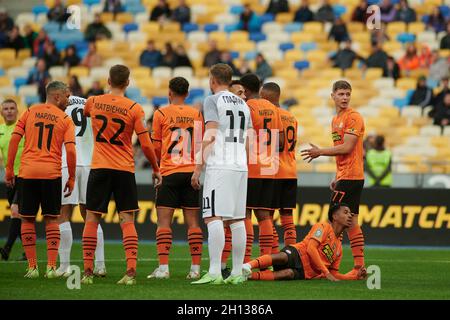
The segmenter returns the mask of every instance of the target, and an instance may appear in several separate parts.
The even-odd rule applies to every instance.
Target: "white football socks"
[[[101,226],[99,223],[97,230],[97,244],[95,254],[95,266],[97,269],[101,269],[105,268],[104,247],[104,240],[103,231]]]
[[[208,247],[210,262],[209,273],[212,277],[216,277],[221,275],[221,257],[222,253],[225,243],[225,236],[223,222],[222,220],[215,220],[207,224],[208,232]]]
[[[245,225],[244,221],[239,221],[229,225],[232,233],[232,267],[231,276],[238,276],[242,275],[242,267],[244,259],[246,247],[246,232]]]
[[[64,222],[59,225],[60,233],[60,244],[58,252],[59,252],[60,266],[60,270],[67,270],[70,266],[70,259],[71,249],[73,241],[73,238],[71,226],[70,222]]]

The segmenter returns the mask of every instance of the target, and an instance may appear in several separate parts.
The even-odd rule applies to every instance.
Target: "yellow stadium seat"
[[[134,18],[133,15],[127,12],[121,12],[116,15],[116,22],[123,24],[133,23],[134,22]]]
[[[24,59],[31,57],[31,53],[30,49],[26,48],[18,50],[17,59],[23,60]]]
[[[134,79],[141,78],[146,78],[150,77],[151,73],[151,69],[147,67],[141,66],[140,67],[136,67],[131,69],[130,74]]]
[[[0,87],[4,86],[8,86],[11,85],[11,80],[6,76],[0,76]]]
[[[395,35],[399,33],[406,32],[407,26],[405,22],[401,21],[394,21],[387,24],[387,26],[386,31],[388,35]]]
[[[425,25],[423,22],[419,21],[420,22],[412,22],[408,24],[408,32],[411,33],[416,34],[416,35],[424,31],[425,31]]]
[[[114,17],[113,13],[109,12],[102,12],[101,15],[101,21],[104,23],[110,22],[114,21]]]
[[[360,22],[356,22],[350,21],[352,22],[347,23],[347,28],[349,33],[352,34],[358,32],[362,32],[364,31],[366,27],[365,24],[364,24]]]
[[[227,34],[225,32],[219,31],[214,31],[209,33],[209,40],[214,40],[218,42],[227,42],[228,40]]]
[[[292,22],[294,19],[294,13],[288,12],[284,12],[282,13],[278,13],[276,16],[275,20],[276,22],[284,24]]]
[[[298,50],[288,50],[290,51],[286,51],[284,58],[284,62],[286,62],[289,64],[290,64],[295,61],[304,59],[304,54],[302,51]]]
[[[82,0],[67,0],[66,3],[67,6],[73,5],[77,5],[82,3]]]
[[[319,163],[315,165],[315,168],[316,172],[325,173],[332,173],[336,171],[336,165],[333,163]]]
[[[383,69],[381,68],[368,68],[364,76],[364,79],[367,80],[373,80],[381,78],[383,74]]]
[[[303,31],[306,32],[314,34],[315,33],[319,34],[320,33],[323,31],[323,26],[321,22],[315,21],[313,22],[306,22],[303,26]]]
[[[69,76],[70,76],[74,75],[78,77],[87,76],[89,75],[89,68],[82,66],[74,66],[69,69]]]
[[[431,137],[431,143],[435,146],[439,148],[449,148],[450,144],[450,137],[440,136],[436,137]]]
[[[450,55],[450,49],[440,49],[439,52],[440,56],[443,57],[449,57]]]
[[[278,77],[285,79],[287,82],[289,81],[298,79],[298,73],[296,69],[285,69],[277,71],[276,71],[275,75]]]
[[[168,33],[177,32],[181,31],[181,28],[179,23],[177,22],[170,22],[162,25],[162,31]]]
[[[314,40],[314,36],[312,33],[299,31],[300,32],[293,32],[291,35],[291,41],[295,44],[305,42],[310,42]]]
[[[361,70],[359,69],[351,68],[353,69],[346,69],[344,72],[345,77],[351,79],[362,79],[363,77]]]
[[[393,41],[388,41],[383,44],[383,49],[388,53],[392,53],[394,52],[402,49],[402,44],[396,41],[392,40]]]
[[[361,31],[363,32],[356,32],[351,34],[351,37],[354,42],[365,43],[370,43],[370,34],[367,32]]]
[[[299,159],[297,159],[297,172],[310,172],[314,171],[314,169],[313,164],[309,163],[308,163],[304,161],[299,157]]]
[[[48,8],[52,8],[54,5],[55,0],[45,0],[45,4]]]
[[[156,33],[160,31],[160,27],[159,23],[152,21],[150,21],[140,25],[140,29],[142,32],[151,33]]]
[[[405,127],[401,127],[396,129],[396,133],[401,136],[406,137],[414,136],[419,134],[419,128],[414,126],[409,126]]]
[[[0,61],[4,62],[3,63],[4,66],[6,61],[7,63],[7,60],[15,60],[16,54],[15,50],[10,48],[6,48],[4,49],[0,49]]]
[[[341,78],[343,73],[341,69],[339,68],[327,68],[329,69],[324,69],[321,73],[320,71],[320,76],[323,80],[323,78],[330,79],[334,79]]]
[[[229,45],[231,50],[236,51],[254,51],[255,49],[255,43],[250,41],[246,41],[248,42],[231,42]]]
[[[235,31],[229,34],[229,41],[234,42],[245,42],[249,41],[249,35],[247,31]]]
[[[379,114],[380,118],[398,118],[400,115],[399,109],[395,107],[391,106],[384,106],[379,109]]]
[[[417,85],[417,80],[413,78],[401,78],[397,80],[396,87],[400,89],[408,90],[411,89],[415,89]]]

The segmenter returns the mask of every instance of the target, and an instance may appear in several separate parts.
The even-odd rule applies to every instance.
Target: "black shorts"
[[[294,273],[294,280],[304,280],[305,278],[303,265],[299,254],[296,248],[292,246],[287,246],[282,249],[279,251],[286,253],[288,257],[288,261],[286,264],[282,265],[273,265],[274,271],[278,271],[286,269],[292,269]]]
[[[35,217],[39,210],[40,205],[41,207],[42,215],[53,216],[60,216],[62,186],[61,177],[54,179],[31,179],[17,178],[17,193],[19,210],[19,214],[24,217]]]
[[[6,193],[8,202],[10,206],[13,204],[18,204],[18,198],[17,187],[17,182],[16,184],[15,183],[13,187],[6,187]],[[17,176],[15,177],[16,183],[17,181]]]
[[[359,214],[359,208],[361,196],[364,184],[364,180],[340,180],[336,182],[335,191],[332,192],[331,201],[330,199],[331,204],[336,203],[346,203],[349,207],[352,213]]]
[[[247,202],[246,207],[249,209],[275,209],[274,205],[275,203],[274,199],[275,197],[275,179],[269,179],[249,178],[247,188]]]
[[[195,209],[200,209],[199,191],[194,189],[191,185],[191,181],[192,173],[175,173],[163,177],[161,186],[159,188],[156,193],[156,207],[178,208]]]
[[[108,207],[111,196],[113,196],[116,204],[117,212],[130,212],[139,210],[137,196],[137,188],[134,173],[130,172],[111,169],[91,169],[89,175],[87,188],[86,209],[92,212],[100,214],[104,214],[108,212]]]
[[[297,179],[275,179],[274,196],[274,208],[279,209],[295,209],[297,202]]]

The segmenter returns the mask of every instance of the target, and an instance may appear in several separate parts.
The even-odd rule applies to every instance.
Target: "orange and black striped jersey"
[[[91,117],[91,122],[94,139],[94,148],[91,167],[93,169],[97,169],[101,168],[132,172],[136,171],[135,170],[132,142],[132,136],[135,131],[137,135],[148,134],[148,130],[145,124],[145,118],[143,109],[141,105],[125,97],[106,94],[104,95],[90,97],[86,102],[84,113],[86,116]]]
[[[75,128],[72,120],[65,112],[54,105],[50,104],[40,104],[30,107],[21,117],[17,123],[13,133],[25,137],[25,143],[21,159],[21,163],[19,171],[19,177],[27,179],[53,179],[61,177],[62,147],[65,144],[71,143],[75,144]]]
[[[194,108],[186,105],[169,105],[158,109],[154,114],[151,137],[156,150],[161,149],[157,154],[160,154],[160,168],[162,176],[166,176],[175,173],[180,173],[193,172],[195,168],[195,152],[201,145],[204,129],[203,118],[200,112]]]
[[[356,111],[350,108],[348,108],[339,114],[335,116],[332,121],[332,138],[335,146],[344,143],[344,135],[349,134],[357,136],[358,140],[353,150],[348,154],[336,156],[336,161],[337,169],[336,180],[364,180],[363,141],[365,128],[362,116]]]
[[[280,152],[279,156],[280,160],[279,171],[278,169],[277,179],[297,179],[296,158],[296,154],[297,132],[298,123],[294,115],[293,115],[287,110],[279,108],[280,118],[283,128],[283,134],[280,140]]]
[[[278,153],[279,143],[279,136],[283,129],[283,127],[280,119],[279,108],[267,100],[263,99],[250,99],[246,102],[250,110],[254,133],[257,139],[251,139],[249,156],[248,173],[249,178],[275,179],[280,166]]]
[[[318,278],[323,277],[322,271],[316,268],[309,257],[307,248],[310,241],[316,241],[320,243],[318,248],[320,259],[329,271],[338,271],[343,252],[340,237],[336,237],[331,225],[328,221],[326,222],[316,223],[311,229],[303,241],[292,245],[296,248],[300,255],[304,270],[306,279]]]

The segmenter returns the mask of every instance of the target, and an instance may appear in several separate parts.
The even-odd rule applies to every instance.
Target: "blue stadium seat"
[[[64,51],[68,46],[73,44],[75,42],[60,39],[59,40],[55,40],[55,46],[58,51]]]
[[[261,31],[261,29],[262,21],[260,17],[256,15],[253,15],[249,22],[248,27],[248,31],[251,33],[257,33]]]
[[[4,76],[5,74],[5,72],[3,68],[0,68],[0,76]]]
[[[168,98],[163,96],[155,96],[154,98],[153,96],[152,103],[153,105],[158,106],[167,105],[169,102]]]
[[[139,98],[141,96],[141,92],[140,88],[136,87],[128,87],[126,91],[126,96],[131,99],[134,100],[137,98]]]
[[[282,43],[279,45],[279,49],[284,52],[290,50],[294,49],[295,47],[294,43],[290,42],[286,42],[288,43]]]
[[[25,78],[19,77],[14,80],[14,86],[15,86],[17,90],[23,85],[27,84],[27,78]]]
[[[239,58],[239,52],[237,51],[231,51],[230,54],[232,59],[236,59]]]
[[[244,58],[246,60],[254,60],[256,57],[258,53],[257,51],[248,51],[250,52],[246,52]]]
[[[395,98],[393,103],[395,107],[400,108],[398,109],[402,109],[405,106],[409,104],[409,100],[406,99],[408,98]]]
[[[450,18],[450,7],[445,5],[441,5],[439,8],[441,13],[442,13],[442,14],[446,19]]]
[[[345,13],[346,13],[347,9],[346,6],[338,4],[334,4],[336,5],[333,5],[333,11],[336,17],[339,17]]]
[[[49,10],[49,8],[45,5],[37,5],[32,8],[32,12],[35,16],[36,15],[43,13],[47,13]]]
[[[185,104],[190,105],[191,105],[195,102],[194,101],[195,98],[189,95],[185,100]]]
[[[131,31],[137,31],[139,27],[136,23],[129,23],[124,25],[123,26],[123,30],[126,34],[127,33]]]
[[[122,3],[126,5],[132,5],[141,4],[141,0],[122,0]]]
[[[409,102],[415,90],[416,89],[409,89],[406,94],[405,98],[408,102],[409,105]]]
[[[310,65],[309,61],[305,60],[302,60],[294,62],[294,67],[299,70],[302,70],[307,69],[311,66]]]
[[[431,88],[432,89],[434,89],[438,87],[439,85],[439,81],[434,79],[428,78],[427,81],[427,86]]]
[[[424,15],[423,17],[422,15],[421,21],[426,24],[428,23],[429,19],[429,15]]]
[[[239,30],[239,25],[237,24],[228,24],[224,26],[224,32],[229,33]]]
[[[130,13],[134,15],[135,15],[138,13],[147,11],[146,10],[146,9],[142,4],[138,3],[136,4],[127,4],[125,7],[125,11]]]
[[[250,41],[256,42],[265,41],[267,37],[265,34],[258,32],[251,32],[249,36]]]
[[[315,42],[303,42],[300,46],[300,50],[307,52],[308,51],[316,50],[317,48],[317,43]]]
[[[303,28],[303,24],[301,23],[296,22],[292,23],[285,24],[284,31],[289,33],[301,31]]]
[[[368,5],[376,5],[380,3],[382,1],[378,0],[368,0]]]
[[[83,3],[88,6],[96,5],[101,3],[101,0],[83,0]]]
[[[149,103],[149,99],[147,97],[141,96],[137,96],[139,97],[135,97],[133,100],[142,105],[147,104]]]
[[[183,32],[188,33],[190,32],[199,30],[199,28],[198,24],[194,23],[187,23],[183,24],[182,28]]]
[[[59,23],[55,22],[47,22],[43,27],[43,28],[47,33],[58,32],[60,31],[61,25]]]
[[[261,25],[262,24],[263,24],[267,22],[271,22],[274,21],[275,17],[273,14],[267,13],[260,16]]]
[[[204,96],[205,92],[206,91],[202,88],[192,88],[189,92],[189,97],[196,98],[196,97],[200,97]]]
[[[204,27],[204,31],[208,33],[210,32],[217,31],[219,30],[219,26],[216,24],[205,24]]]
[[[37,95],[29,95],[31,96],[26,96],[25,99],[25,103],[27,106],[35,104],[40,103],[40,97]]]
[[[77,51],[79,52],[80,51],[87,50],[89,46],[89,42],[87,41],[81,40],[83,41],[78,41],[74,43],[75,46]]]
[[[416,37],[414,34],[410,33],[401,33],[397,35],[397,41],[402,43],[403,44],[411,42],[414,42]]]
[[[230,7],[230,11],[229,11],[230,13],[235,15],[239,15],[244,11],[244,7],[241,5],[234,5]]]

